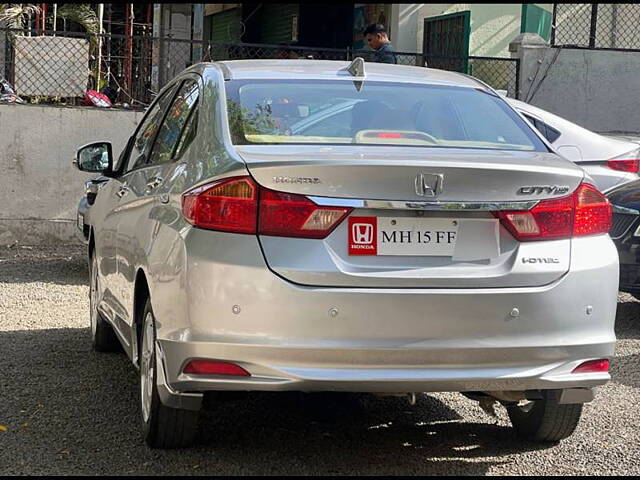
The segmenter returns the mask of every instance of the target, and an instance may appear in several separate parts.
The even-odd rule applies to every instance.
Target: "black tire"
[[[156,349],[151,346],[151,351],[143,358],[147,344],[145,337],[147,335],[151,336],[155,346],[155,320],[149,299],[147,299],[142,316],[142,328],[140,346],[140,387],[141,417],[145,443],[150,447],[163,449],[180,448],[191,446],[195,441],[198,429],[199,411],[172,408],[162,404],[157,389]],[[151,392],[149,404],[146,408],[149,412],[145,414],[145,387]],[[145,378],[150,378],[150,385],[145,382]],[[153,324],[147,326],[148,321]],[[143,362],[149,362],[146,366]],[[148,377],[142,377],[146,373]]]
[[[93,350],[100,352],[115,352],[122,351],[121,345],[111,325],[106,321],[97,308],[97,299],[99,296],[97,292],[99,288],[99,282],[96,255],[92,254],[89,259],[90,289],[89,293],[90,301],[90,322]]]
[[[507,411],[512,424],[518,435],[532,441],[546,443],[555,443],[568,437],[575,431],[581,416],[583,404],[558,404],[559,391],[544,391],[544,399],[532,401],[527,407],[512,405],[507,406]]]

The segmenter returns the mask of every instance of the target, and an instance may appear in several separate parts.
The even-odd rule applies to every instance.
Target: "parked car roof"
[[[353,78],[343,70],[352,62],[346,61],[299,59],[295,60],[285,59],[266,59],[264,60],[236,60],[216,62],[227,67],[233,79],[262,79],[266,78],[281,79],[303,79],[307,78],[322,79]],[[455,72],[422,67],[365,62],[366,80],[451,85],[476,88],[485,86],[482,83],[468,76]]]

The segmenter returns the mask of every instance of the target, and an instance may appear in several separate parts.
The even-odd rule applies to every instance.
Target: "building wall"
[[[638,132],[640,128],[640,110],[635,99],[640,98],[640,83],[637,78],[640,67],[640,54],[636,52],[543,47],[534,49],[526,55],[522,65],[521,82],[522,99],[541,108],[549,111],[596,132]]]
[[[471,13],[471,29],[469,49],[469,55],[486,56],[509,57],[508,45],[511,40],[520,33],[522,4],[394,4],[391,17],[392,21],[392,42],[397,51],[415,52],[422,52],[424,23],[424,18],[469,10]],[[535,4],[551,13],[553,4]]]
[[[62,107],[27,105],[0,104],[0,172],[0,206],[0,245],[16,243],[28,244],[73,243],[78,241],[75,237],[77,204],[84,193],[84,182],[95,175],[78,171],[71,162],[77,147],[87,143],[103,140],[112,142],[114,154],[118,156],[144,113],[122,110],[111,110],[88,107]]]

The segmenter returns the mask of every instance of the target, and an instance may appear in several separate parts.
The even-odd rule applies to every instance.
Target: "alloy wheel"
[[[144,323],[142,339],[140,366],[140,381],[141,403],[142,412],[144,423],[148,422],[151,412],[151,408],[155,365],[154,362],[154,321],[152,312],[148,312],[145,318]]]

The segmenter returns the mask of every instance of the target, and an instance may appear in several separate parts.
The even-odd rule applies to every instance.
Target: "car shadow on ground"
[[[148,448],[142,443],[136,372],[124,354],[99,354],[91,351],[88,328],[67,328],[20,331],[0,331],[0,390],[0,423],[9,429],[0,433],[0,473],[5,474],[250,474],[284,475],[299,474],[484,474],[493,466],[510,462],[505,456],[544,448],[517,438],[509,426],[494,424],[490,417],[479,414],[473,421],[465,419],[447,403],[431,395],[418,397],[417,405],[411,407],[405,398],[382,397],[358,394],[253,393],[235,398],[214,398],[202,414],[199,446],[177,451],[157,451]]]
[[[60,285],[88,285],[89,280],[86,247],[73,245],[58,248],[40,246],[26,247],[0,247],[0,282],[7,283],[31,283],[35,282],[50,283]]]

